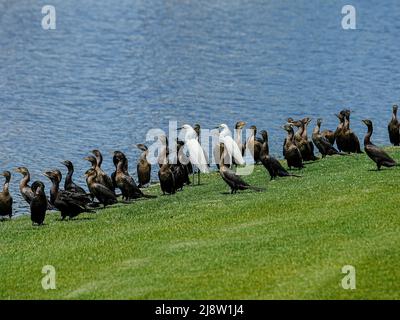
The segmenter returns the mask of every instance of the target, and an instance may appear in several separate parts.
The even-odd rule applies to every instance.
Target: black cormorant
[[[147,157],[149,151],[148,150],[147,146],[143,144],[137,144],[136,147],[140,149],[142,152],[137,165],[137,174],[139,183],[138,187],[143,187],[149,184],[150,183],[151,175],[151,164],[148,162]]]
[[[368,156],[375,162],[377,166],[377,171],[378,169],[379,171],[382,166],[387,167],[391,167],[396,166],[396,161],[389,156],[383,149],[378,147],[372,143],[370,138],[371,138],[373,131],[373,125],[371,120],[365,119],[367,120],[362,120],[365,125],[367,126],[368,130],[367,134],[365,135],[364,142],[364,149]]]
[[[392,110],[392,118],[388,125],[389,138],[392,145],[393,144],[395,146],[399,146],[400,144],[400,131],[399,129],[400,125],[398,121],[397,116],[398,106],[396,105],[394,105]]]
[[[32,187],[31,187],[34,194],[34,196],[30,204],[30,209],[32,225],[36,224],[40,226],[41,225],[43,225],[45,218],[47,206],[47,200],[45,192],[45,188],[44,184],[40,181],[36,181],[32,183]]]
[[[5,171],[1,174],[5,179],[3,189],[0,193],[0,216],[5,217],[3,216],[7,216],[11,219],[12,215],[12,211],[13,199],[9,191],[9,185],[11,178],[11,174],[9,171]]]

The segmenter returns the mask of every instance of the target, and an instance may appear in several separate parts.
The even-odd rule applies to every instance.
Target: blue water
[[[59,161],[68,159],[74,162],[77,170],[75,179],[84,186],[83,174],[89,165],[83,158],[91,148],[100,148],[105,154],[104,168],[111,173],[112,165],[109,152],[118,149],[126,152],[131,162],[130,170],[134,173],[139,152],[132,144],[144,142],[146,132],[152,128],[167,129],[169,120],[192,124],[198,122],[205,128],[211,128],[222,122],[232,125],[239,119],[269,131],[272,154],[279,154],[285,133],[280,127],[288,116],[324,118],[324,128],[336,129],[337,121],[333,114],[345,106],[354,110],[352,127],[360,137],[366,132],[360,120],[367,117],[373,120],[376,128],[373,138],[378,144],[388,144],[386,126],[391,114],[391,104],[400,102],[399,88],[400,52],[400,2],[396,0],[378,1],[350,1],[357,8],[357,30],[342,30],[341,25],[341,8],[349,1],[252,1],[218,0],[201,1],[187,0],[127,1],[86,0],[50,1],[57,9],[57,30],[46,31],[41,28],[41,9],[47,2],[32,0],[0,0],[0,170],[11,170],[17,166],[28,166],[34,179],[46,179],[40,175],[43,170],[60,166]],[[12,185],[16,213],[26,213],[27,209],[17,190],[19,176],[15,175]]]

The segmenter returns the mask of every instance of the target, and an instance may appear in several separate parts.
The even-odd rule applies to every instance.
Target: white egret
[[[207,160],[206,159],[202,148],[197,139],[197,135],[194,129],[190,125],[186,124],[181,127],[184,137],[184,141],[186,146],[189,153],[189,159],[193,166],[194,165],[203,173],[207,173],[209,172]]]
[[[231,132],[226,124],[221,124],[218,128],[222,129],[219,136],[220,143],[223,143],[225,147],[227,154],[228,152],[229,157],[234,159],[236,164],[242,165],[246,164],[243,158],[242,153],[237,143],[233,140]]]

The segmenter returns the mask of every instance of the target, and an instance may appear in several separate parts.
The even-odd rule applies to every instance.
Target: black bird
[[[351,110],[345,109],[340,112],[337,116],[340,122],[337,129],[335,133],[336,143],[339,151],[350,153],[362,153],[359,140],[355,133],[350,129],[350,118]]]
[[[283,129],[287,131],[287,136],[285,140],[284,151],[286,162],[290,170],[292,167],[300,169],[304,167],[303,162],[302,156],[298,148],[294,142],[294,132],[293,128],[291,124],[287,124],[283,126]]]
[[[277,159],[267,153],[269,152],[268,145],[268,136],[267,132],[264,130],[260,132],[263,138],[263,143],[261,152],[261,156],[260,158],[263,165],[267,170],[272,180],[279,176],[280,177],[292,176],[296,177],[300,177],[300,176],[292,174],[289,173],[281,164]]]
[[[67,175],[66,175],[64,184],[64,188],[66,191],[70,191],[72,192],[86,194],[86,191],[82,188],[73,182],[72,178],[74,171],[74,167],[71,161],[67,160],[60,162],[67,167],[68,171]]]
[[[392,118],[388,125],[389,138],[392,145],[393,144],[395,146],[399,146],[400,144],[400,131],[399,129],[400,125],[398,121],[397,116],[398,106],[394,104],[393,109]]]
[[[262,143],[261,154],[264,155],[269,155],[269,143],[268,132],[266,130],[262,130],[260,133],[262,137]]]
[[[158,175],[160,183],[160,187],[164,195],[167,193],[170,194],[174,194],[176,191],[175,177],[170,165],[168,163],[166,164],[162,164],[158,172]]]
[[[225,144],[221,143],[221,147],[224,148],[224,149],[221,156],[219,168],[220,175],[225,182],[230,188],[231,190],[231,194],[237,193],[238,190],[244,190],[251,189],[257,191],[262,191],[265,189],[253,186],[252,186],[247,183],[238,175],[227,167],[224,163],[225,151],[224,145]]]
[[[168,138],[164,135],[160,135],[158,138],[159,141],[161,145],[159,150],[158,159],[157,158],[159,166],[161,168],[162,165],[168,163],[169,151],[169,143]]]
[[[124,171],[128,172],[128,162],[126,157],[125,154],[120,151],[114,151],[113,156],[113,162],[115,169],[115,170],[111,175],[111,179],[115,190],[117,187],[118,189],[117,184],[115,179],[117,171],[117,166],[120,160],[125,160],[127,161],[124,161],[125,168],[124,166]]]
[[[235,133],[236,133],[235,137],[235,141],[237,144],[240,150],[241,150],[242,156],[244,156],[246,147],[245,145],[247,144],[243,143],[242,142],[242,131],[246,124],[246,122],[242,121],[238,121],[235,125]],[[219,157],[215,160],[218,162],[217,159],[218,161]],[[234,160],[233,158],[233,162],[235,162]]]
[[[25,201],[30,205],[31,202],[34,196],[34,194],[29,184],[30,180],[30,174],[29,170],[25,167],[19,167],[15,169],[15,172],[22,174],[23,178],[21,180],[19,184],[19,189],[22,196]],[[52,204],[48,201],[48,205],[47,209],[49,210],[53,210],[54,208]]]
[[[53,206],[61,212],[61,217],[63,221],[67,216],[71,219],[84,212],[89,212],[91,211],[87,206],[91,200],[84,194],[75,193],[68,191],[58,189],[62,179],[61,171],[57,170],[51,171],[45,171],[44,176],[48,177],[52,183],[52,186],[50,190],[50,201]]]
[[[184,153],[184,142],[181,141],[177,139],[177,145],[176,143],[177,151],[176,163],[170,165],[170,168],[173,173],[175,181],[175,189],[178,190],[178,189],[182,190],[184,185],[190,185],[189,170],[186,164],[190,161],[189,160]]]
[[[128,171],[128,160],[126,156],[120,151],[114,152],[113,161],[117,163],[115,175],[115,182],[118,188],[121,190],[123,198],[127,200],[135,199],[140,198],[155,198],[156,196],[144,194],[137,185],[133,178],[130,175]]]
[[[114,192],[112,191],[108,188],[98,182],[97,181],[97,172],[95,169],[91,168],[92,169],[87,170],[85,174],[89,190],[92,195],[95,196],[100,203],[103,204],[104,208],[108,205],[111,205],[117,203],[117,198]]]
[[[366,119],[361,121],[367,126],[368,130],[367,134],[365,135],[364,142],[364,149],[368,156],[375,162],[377,166],[377,171],[378,169],[379,171],[382,166],[387,167],[391,167],[396,166],[396,164],[395,160],[390,157],[383,149],[378,147],[372,143],[370,139],[372,135],[373,131],[373,125],[371,120]]]
[[[308,140],[307,129],[309,123],[310,123],[311,119],[307,117],[300,120],[290,122],[290,123],[298,128],[297,132],[294,135],[294,141],[300,152],[302,157],[303,161],[313,161],[317,160],[317,159],[314,154],[314,147],[312,142]]]
[[[335,132],[331,130],[326,129],[321,132],[322,137],[326,138],[332,146],[333,144],[334,146],[335,140]]]
[[[246,144],[246,149],[248,149],[254,160],[256,164],[260,162],[261,160],[260,158],[262,145],[262,141],[256,137],[257,131],[257,127],[254,125],[250,126],[251,134],[249,138],[247,139]]]
[[[23,177],[20,182],[19,185],[19,189],[22,196],[25,201],[29,204],[30,204],[34,196],[34,195],[29,184],[30,180],[30,174],[29,170],[25,167],[19,167],[15,169],[15,172],[20,173]]]
[[[332,155],[341,154],[338,150],[336,150],[326,137],[323,136],[320,132],[320,128],[322,121],[320,117],[317,121],[316,127],[314,129],[312,135],[312,140],[313,142],[316,146],[321,154],[323,158],[328,155]]]
[[[109,189],[113,192],[115,192],[115,187],[112,180],[98,165],[98,159],[93,156],[89,156],[84,158],[84,160],[86,160],[90,162],[92,166],[92,169],[96,170],[97,173],[96,178],[96,182],[100,184],[101,184]]]
[[[139,148],[142,152],[137,165],[137,173],[139,184],[139,188],[147,185],[150,183],[151,175],[151,164],[148,162],[147,157],[149,152],[147,146],[143,144],[137,144],[136,147]]]
[[[11,219],[12,215],[12,211],[13,199],[10,194],[9,189],[9,185],[11,178],[11,173],[8,171],[4,171],[1,175],[5,177],[5,180],[2,192],[0,194],[0,216],[7,216]]]
[[[166,136],[163,135],[158,138],[162,144],[162,149],[160,153],[158,159],[159,167],[158,175],[160,183],[160,187],[164,196],[166,193],[170,194],[174,194],[177,188],[176,187],[175,176],[173,172],[172,167],[169,163],[169,147],[168,140]],[[187,173],[189,178],[189,174],[193,172],[190,162],[187,165]],[[178,158],[184,154],[178,153]],[[181,143],[177,143],[177,147],[178,149]],[[183,149],[180,150],[183,151]],[[189,169],[190,166],[190,171]]]
[[[115,177],[115,181],[118,188],[121,190],[123,198],[126,200],[137,199],[145,196],[142,192],[137,185],[134,180],[125,169],[127,165],[128,160],[125,155],[118,151],[118,152],[113,154],[116,157],[117,165]]]
[[[32,225],[36,224],[40,226],[41,225],[43,225],[45,218],[47,207],[47,198],[44,192],[45,188],[44,184],[40,181],[35,181],[32,185],[32,190],[34,194],[34,196],[30,204],[30,208]]]

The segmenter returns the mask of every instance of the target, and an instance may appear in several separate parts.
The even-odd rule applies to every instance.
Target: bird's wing
[[[95,190],[108,198],[116,199],[115,193],[108,188],[103,185],[99,183],[96,183],[94,187]]]
[[[374,145],[370,144],[371,145],[367,145],[366,148],[369,152],[371,154],[371,158],[372,158],[376,161],[380,160],[382,162],[394,163],[395,161],[382,149]]]
[[[236,163],[241,164],[239,165],[244,165],[245,163],[244,158],[243,160],[242,154],[239,147],[235,141],[230,136],[226,136],[224,137],[223,137],[222,141],[224,144],[229,155],[235,159]]]
[[[209,171],[206,158],[205,157],[203,150],[197,140],[193,139],[189,139],[186,143],[187,148],[189,152],[189,156],[190,162],[199,168],[201,172],[206,173],[210,172]]]
[[[234,183],[239,186],[247,186],[249,185],[231,170],[227,169],[223,171],[224,178]]]

